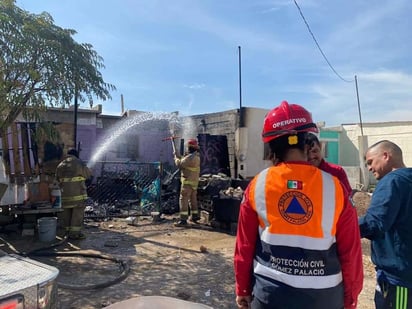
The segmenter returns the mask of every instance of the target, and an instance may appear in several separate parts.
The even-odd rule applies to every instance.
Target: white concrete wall
[[[238,156],[239,164],[239,174],[246,178],[250,178],[254,176],[266,167],[270,166],[271,162],[263,159],[264,157],[264,144],[261,137],[263,125],[263,123],[265,116],[269,110],[268,109],[254,108],[245,108],[245,116],[244,123],[246,131],[245,133],[246,141],[240,140],[240,151]],[[241,161],[240,158],[240,154],[245,154],[245,160]],[[240,170],[242,163],[244,166],[244,171]]]
[[[363,134],[367,143],[363,148],[365,149],[377,142],[383,140],[388,140],[393,142],[399,146],[402,149],[405,166],[412,167],[412,122],[382,122],[380,123],[368,123],[363,125]],[[354,166],[361,167],[362,162],[359,157],[364,155],[362,148],[360,144],[362,134],[360,125],[356,124],[343,124],[343,133],[341,139],[341,162],[343,166]],[[362,173],[361,176],[361,182],[366,186],[377,183],[375,179],[366,169],[365,171],[365,179],[362,179]]]
[[[350,184],[352,189],[361,189],[361,172],[359,167],[347,167],[343,166],[344,169],[346,173]]]
[[[402,149],[404,161],[406,165],[412,167],[412,122],[387,122],[383,123],[363,124],[363,134],[367,137],[368,147],[379,141],[384,139],[389,140],[397,144]],[[359,150],[358,137],[361,136],[361,130],[359,125],[353,124],[345,125],[344,123],[343,128],[347,139],[342,140],[341,146],[344,158],[342,161],[342,165],[347,166],[352,166],[359,165],[359,159],[357,155]]]

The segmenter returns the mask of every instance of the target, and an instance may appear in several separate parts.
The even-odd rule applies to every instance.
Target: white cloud
[[[195,89],[200,89],[205,88],[205,84],[201,83],[202,84],[195,83],[193,84],[187,84],[183,85],[184,88]]]
[[[404,72],[386,70],[388,71],[364,72],[358,75],[358,87],[362,121],[365,122],[410,120],[411,113],[412,93],[408,90],[412,89],[412,75]],[[352,123],[360,121],[358,110],[358,105],[355,85],[341,82],[335,82],[331,83],[314,83],[311,88],[314,96],[319,98],[313,106],[312,111],[316,119],[326,121],[327,125],[335,125],[343,123]]]

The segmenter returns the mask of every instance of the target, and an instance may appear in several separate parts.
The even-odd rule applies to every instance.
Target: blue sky
[[[325,121],[327,126],[359,122],[359,117],[354,76],[357,75],[362,116],[363,122],[412,120],[412,42],[410,38],[412,2],[408,0],[296,0],[300,7],[316,39],[330,63],[339,75],[348,82],[341,80],[330,68],[314,42],[293,0],[105,0],[17,0],[16,5],[32,13],[49,12],[58,26],[77,30],[76,41],[80,43],[90,43],[103,59],[106,68],[101,70],[105,81],[114,84],[118,89],[112,93],[112,100],[103,102],[103,113],[119,115],[121,111],[121,94],[123,94],[125,109],[158,112],[178,111],[182,115],[193,115],[223,111],[239,107],[239,65],[238,46],[241,46],[242,106],[271,109],[284,100],[302,105],[312,112],[315,121]]]

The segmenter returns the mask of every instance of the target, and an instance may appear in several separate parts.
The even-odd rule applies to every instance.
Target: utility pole
[[[357,77],[355,74],[355,81],[356,91],[357,99],[358,111],[360,122],[361,133],[362,137],[364,135],[363,132],[363,125],[361,113],[361,110],[359,96],[358,86]]]
[[[359,152],[359,159],[361,172],[362,182],[363,187],[367,189],[369,186],[369,174],[365,166],[365,162],[364,155],[368,147],[368,137],[364,136],[362,119],[361,112],[358,87],[357,77],[355,74],[355,81],[357,100],[358,109],[360,125],[361,132],[361,136],[358,138]]]
[[[239,77],[239,127],[243,127],[244,125],[243,113],[242,106],[242,89],[241,70],[241,46],[238,46],[238,59]]]
[[[234,175],[237,180],[239,172],[238,174],[239,163],[238,160],[239,151],[241,148],[241,130],[240,128],[244,127],[244,118],[242,104],[242,93],[241,72],[241,46],[238,46],[238,64],[239,86],[239,116],[238,127],[236,131],[237,137],[237,146],[235,143],[235,148],[236,150],[234,154]]]
[[[78,109],[78,97],[77,82],[75,85],[75,89],[74,106],[74,123],[73,140],[73,146],[77,151],[77,127]]]

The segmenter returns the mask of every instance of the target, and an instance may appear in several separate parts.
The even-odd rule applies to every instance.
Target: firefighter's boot
[[[181,219],[173,224],[175,225],[173,226],[180,227],[187,227],[188,225],[188,224],[187,220],[183,219]]]
[[[193,214],[190,219],[191,222],[198,224],[201,218],[200,218],[198,214]]]

